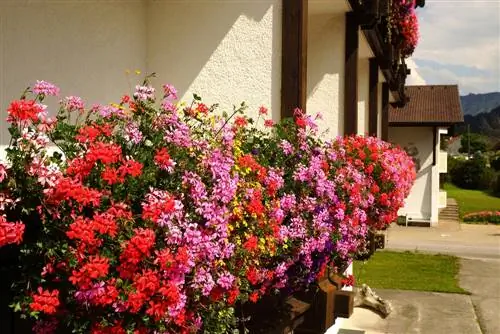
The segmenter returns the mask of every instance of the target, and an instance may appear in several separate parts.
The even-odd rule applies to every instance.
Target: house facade
[[[1,0],[0,5],[0,107],[5,110],[10,100],[17,98],[27,85],[39,80],[47,80],[62,88],[61,96],[78,95],[90,106],[94,103],[116,102],[147,74],[155,72],[154,86],[169,82],[178,89],[181,100],[190,101],[193,93],[200,95],[206,104],[218,103],[222,112],[243,101],[249,106],[248,116],[257,116],[261,104],[269,108],[275,121],[292,116],[294,108],[298,107],[310,113],[321,113],[320,132],[325,139],[351,134],[374,135],[387,141],[389,133],[389,104],[403,106],[407,101],[404,84],[409,71],[393,37],[391,42],[390,25],[391,1],[385,0],[83,0]],[[5,121],[0,126],[0,159],[10,138]],[[49,109],[57,110],[57,101],[48,101]]]
[[[144,75],[154,72],[157,78],[153,84],[171,83],[177,87],[183,100],[190,101],[193,92],[199,94],[207,104],[219,103],[223,111],[243,101],[250,106],[248,113],[255,116],[260,105],[270,107],[274,121],[292,114],[295,106],[323,116],[322,129],[327,137],[356,133],[383,136],[383,125],[389,102],[405,103],[403,84],[408,72],[403,58],[397,56],[393,45],[387,42],[387,30],[381,25],[389,12],[389,2],[382,0],[365,1],[331,0],[273,0],[251,1],[216,0],[210,1],[174,0],[3,0],[0,4],[0,103],[3,109],[29,84],[41,79],[53,82],[63,88],[62,95],[78,95],[89,103],[117,101],[123,93],[130,92]],[[9,136],[5,122],[1,122],[0,145],[7,145]],[[142,74],[137,77],[133,70],[140,70]]]
[[[445,190],[440,189],[440,174],[447,172],[447,152],[441,149],[441,136],[447,133],[449,127],[454,124],[463,122],[463,118],[458,87],[454,85],[430,85],[426,86],[407,86],[405,90],[409,100],[403,107],[389,107],[389,130],[388,137],[389,141],[401,146],[413,157],[417,170],[417,178],[404,207],[400,210],[400,214],[406,217],[408,222],[415,222],[437,226],[439,209],[446,207],[447,198]]]

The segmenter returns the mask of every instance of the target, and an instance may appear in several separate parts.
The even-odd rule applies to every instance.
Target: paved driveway
[[[464,257],[479,258],[493,258],[500,259],[500,226],[496,225],[488,225],[456,224],[454,225],[445,225],[445,227],[436,228],[392,226],[386,232],[386,248],[397,250],[413,250],[452,254]]]
[[[486,259],[461,259],[460,282],[460,286],[472,293],[471,299],[476,311],[483,334],[496,334],[500,333],[500,260]]]
[[[384,333],[397,334],[446,334],[481,334],[481,332],[470,297],[466,295],[411,291],[391,290],[376,289],[377,294],[391,303],[393,307],[392,313],[385,319],[369,310],[356,307],[353,315],[343,323],[339,334],[363,333],[368,334],[380,334]]]
[[[379,334],[383,333],[400,334],[412,333],[495,334],[500,333],[500,226],[489,225],[445,224],[438,228],[407,227],[393,226],[386,233],[386,249],[417,251],[453,254],[461,257],[461,267],[459,276],[460,286],[469,291],[471,295],[450,294],[426,292],[374,289],[380,296],[390,301],[394,307],[394,311],[385,319],[369,310],[356,308],[352,317],[343,322],[339,334]],[[430,281],[433,277],[421,277]]]

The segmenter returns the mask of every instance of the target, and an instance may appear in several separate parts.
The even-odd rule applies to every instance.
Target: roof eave
[[[462,121],[442,121],[424,122],[420,121],[408,122],[393,122],[389,121],[389,126],[394,127],[435,127],[433,126],[445,127],[454,126],[452,125],[464,123],[463,119]]]

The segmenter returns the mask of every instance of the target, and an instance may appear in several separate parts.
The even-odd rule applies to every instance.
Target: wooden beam
[[[437,141],[438,131],[436,126],[435,125],[432,129],[433,135],[433,161],[432,165],[435,166],[436,166],[437,162],[437,152],[438,148],[436,147],[437,145]]]
[[[293,110],[298,107],[305,111],[307,94],[307,34],[308,0],[283,0],[282,25],[282,72],[281,103],[281,118],[293,117]]]
[[[388,141],[389,115],[388,116],[389,110],[389,88],[387,83],[383,83],[382,86],[382,136],[381,140]]]
[[[353,12],[348,12],[346,15],[345,38],[345,50],[344,97],[344,135],[357,134],[357,125],[358,113],[357,109],[358,99],[358,60],[359,38],[358,32],[359,28],[356,16]]]
[[[369,101],[368,105],[369,109],[369,127],[368,132],[370,136],[377,136],[378,124],[378,74],[379,70],[376,58],[369,58]]]

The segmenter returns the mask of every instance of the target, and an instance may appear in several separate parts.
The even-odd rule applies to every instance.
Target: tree
[[[451,180],[454,184],[461,188],[468,189],[488,189],[491,187],[495,177],[495,172],[486,166],[486,158],[481,154],[475,154],[469,160],[456,160],[450,170]]]
[[[477,152],[483,152],[487,151],[488,147],[488,142],[484,136],[474,133],[464,133],[461,137],[461,146],[458,152],[464,153],[468,153],[473,154]],[[470,144],[470,151],[469,148],[469,142]]]

